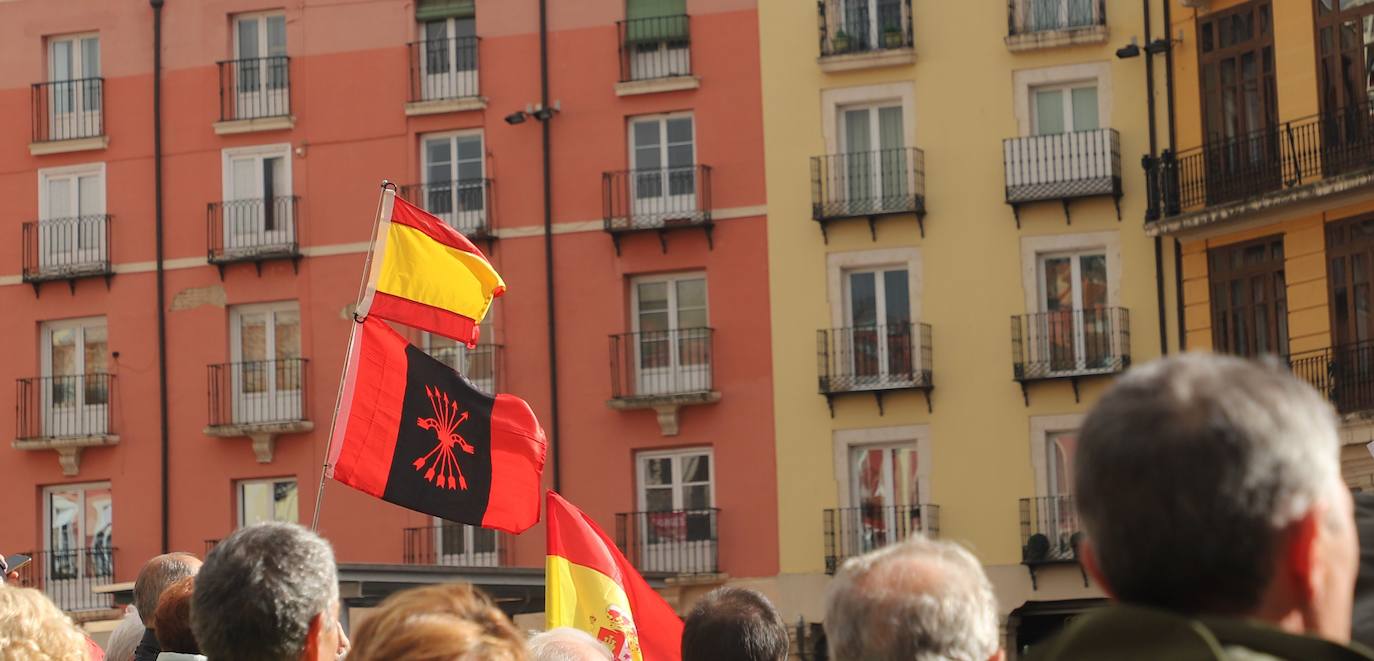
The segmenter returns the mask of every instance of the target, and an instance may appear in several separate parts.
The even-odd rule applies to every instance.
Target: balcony
[[[222,61],[218,62],[220,85],[220,120],[215,125],[215,132],[222,135],[250,132],[291,129],[294,125],[290,104],[290,59],[287,55]]]
[[[1042,201],[1061,201],[1067,222],[1071,222],[1070,201],[1077,198],[1111,196],[1116,204],[1117,218],[1121,220],[1120,201],[1122,194],[1119,134],[1113,128],[1022,137],[1004,140],[1005,201],[1012,206],[1018,229],[1020,225],[1020,205]]]
[[[401,196],[426,210],[459,231],[472,240],[488,240],[494,237],[491,226],[492,179],[469,179],[456,181],[449,181],[407,185],[400,188]]]
[[[1028,383],[1066,378],[1072,382],[1075,401],[1079,400],[1079,378],[1119,373],[1130,367],[1129,312],[1122,308],[1089,308],[1080,310],[1066,310],[1011,316],[1011,323],[1014,378],[1021,386],[1025,403],[1029,406]]]
[[[479,344],[473,348],[458,346],[429,350],[431,356],[447,365],[464,376],[480,391],[493,396],[501,391],[501,377],[503,346],[495,344]]]
[[[1294,374],[1326,396],[1340,414],[1345,415],[1374,409],[1374,342],[1367,341],[1291,355],[1288,361]]]
[[[263,261],[290,259],[297,269],[301,254],[298,237],[298,225],[300,217],[298,213],[299,196],[275,196],[267,198],[234,200],[208,203],[207,208],[207,247],[208,261],[218,267],[222,279],[226,265],[241,262],[253,262],[260,274]]]
[[[495,568],[513,566],[513,536],[493,530],[453,523],[445,523],[438,525],[407,528],[403,529],[403,563],[410,565]]]
[[[665,436],[676,436],[679,430],[678,411],[681,406],[716,403],[722,396],[713,386],[713,328],[693,328],[625,333],[610,337],[612,396],[608,403],[609,408],[620,410],[653,409],[657,414],[661,432]]]
[[[908,323],[894,325],[839,328],[818,331],[819,392],[826,397],[832,418],[834,414],[834,399],[838,396],[851,393],[870,393],[874,396],[881,416],[883,412],[883,398],[886,393],[898,391],[921,391],[931,411],[930,392],[933,388],[932,369],[931,330],[928,324]]]
[[[912,11],[911,0],[818,0],[820,53],[819,63],[822,71],[835,72],[875,67],[908,65],[914,62]]]
[[[103,115],[103,78],[85,78],[81,79],[54,81],[33,84],[31,93],[32,117],[32,141],[30,145],[31,156],[99,149],[108,147],[108,137],[104,134]]]
[[[472,36],[419,41],[408,44],[409,58],[409,97],[405,109],[407,115],[423,115],[484,109],[487,101],[480,96],[479,73],[480,38]]]
[[[1008,34],[1006,41],[1009,50],[1014,52],[1073,45],[1106,43],[1108,36],[1105,8],[1105,0],[1008,0]]]
[[[271,463],[273,456],[274,442],[277,435],[307,432],[313,430],[313,423],[307,419],[308,391],[308,361],[302,357],[282,359],[235,362],[210,365],[208,371],[209,424],[202,432],[208,436],[225,438],[246,437],[251,439],[254,453],[259,463]]]
[[[901,542],[915,534],[923,534],[934,539],[939,533],[939,506],[931,504],[894,506],[871,505],[823,510],[823,519],[827,574],[835,574],[846,559]]]
[[[812,218],[820,224],[824,241],[828,244],[828,224],[833,221],[856,218],[867,218],[872,239],[876,242],[876,219],[883,216],[915,214],[923,238],[925,213],[924,182],[924,154],[919,148],[902,148],[811,157],[812,200]]]
[[[699,79],[692,75],[690,43],[690,17],[684,14],[623,20],[617,22],[620,72],[616,92],[620,96],[694,89],[699,87]]]
[[[74,294],[76,279],[105,276],[107,285],[113,273],[110,257],[111,232],[109,215],[90,215],[77,217],[45,219],[27,222],[22,225],[23,260],[22,280],[33,285],[36,295],[42,282],[66,280]]]
[[[1020,499],[1022,564],[1029,568],[1033,589],[1038,589],[1037,570],[1046,565],[1077,563],[1079,542],[1083,538],[1072,496],[1050,496]],[[1087,577],[1085,572],[1082,577],[1086,588]]]
[[[1169,232],[1247,218],[1266,210],[1333,195],[1374,184],[1374,119],[1368,107],[1354,107],[1288,122],[1269,128],[1229,138],[1209,141],[1202,146],[1173,154],[1165,153],[1156,163],[1147,163],[1147,183],[1150,196],[1149,219],[1160,218],[1147,231],[1151,233]]]
[[[658,233],[662,252],[667,253],[666,233],[673,229],[700,227],[704,229],[708,243],[712,248],[711,189],[711,167],[706,165],[685,166],[629,170],[603,173],[603,196],[604,228],[612,237],[617,255],[620,255],[622,234],[650,231]]]
[[[81,451],[85,448],[118,444],[119,438],[115,433],[114,418],[115,376],[110,374],[94,373],[26,378],[17,380],[17,430],[13,447],[22,450],[54,450],[57,454],[65,476],[78,475]]]
[[[616,537],[617,545],[636,569],[643,573],[666,573],[680,575],[710,575],[719,573],[718,550],[718,508],[646,512],[616,513]]]
[[[18,586],[39,589],[64,611],[71,612],[112,609],[116,607],[112,593],[95,593],[94,588],[111,585],[114,577],[114,562],[117,549],[107,544],[89,548],[68,548],[23,553],[32,557],[32,561],[19,570]],[[109,541],[109,536],[97,536],[97,541]]]

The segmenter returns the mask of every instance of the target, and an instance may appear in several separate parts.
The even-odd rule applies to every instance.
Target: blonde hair
[[[385,661],[404,658],[410,661],[526,661],[523,638],[502,611],[495,607],[488,597],[467,583],[419,587],[391,595],[358,627],[349,656],[350,661]]]
[[[70,619],[40,591],[30,588],[23,588],[0,585],[0,658],[28,661],[67,661],[86,658],[88,653],[85,639]]]

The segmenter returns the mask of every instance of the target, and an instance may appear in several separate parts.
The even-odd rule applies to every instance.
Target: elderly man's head
[[[140,571],[136,579],[133,594],[133,603],[148,628],[153,628],[153,616],[162,593],[172,584],[182,579],[193,576],[200,570],[202,563],[200,559],[188,553],[176,552],[156,556],[148,561]]]
[[[530,661],[613,661],[613,657],[608,647],[589,633],[570,627],[560,627],[539,633],[531,637],[527,645]]]
[[[281,523],[264,523],[240,529],[214,547],[196,580],[192,611],[192,627],[203,654],[218,661],[286,661],[334,659],[339,647],[337,571],[332,549],[324,539],[297,525]]]
[[[1334,640],[1348,640],[1357,551],[1350,496],[1340,477],[1339,443],[1332,409],[1316,391],[1284,370],[1230,357],[1198,354],[1170,358],[1131,370],[1104,395],[1082,426],[1075,468],[1078,509],[1089,541],[1082,550],[1085,565],[1118,600],[1180,613],[1243,616],[1266,620],[1293,632],[1309,631]]]
[[[916,537],[900,544],[889,546],[845,562],[829,588],[825,603],[825,628],[831,658],[837,661],[936,659],[975,661],[1001,658],[997,609],[992,587],[975,556],[957,544]]]

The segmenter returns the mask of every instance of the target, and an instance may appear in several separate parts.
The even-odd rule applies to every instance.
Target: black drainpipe
[[[549,369],[550,373],[550,426],[548,432],[549,449],[552,454],[553,490],[561,493],[560,451],[557,442],[559,438],[559,417],[557,339],[555,308],[555,279],[554,274],[551,171],[551,121],[553,116],[550,111],[547,15],[547,0],[539,0],[540,65],[542,156],[544,234],[544,256],[546,275]]]
[[[1170,47],[1165,51],[1166,73],[1166,101],[1168,136],[1168,149],[1172,155],[1177,153],[1176,132],[1175,79],[1173,45],[1172,37],[1173,25],[1171,19],[1171,0],[1165,0],[1163,11],[1163,18],[1166,28],[1166,38],[1170,39]],[[1182,283],[1183,279],[1181,242],[1176,235],[1173,240],[1174,246],[1174,266],[1177,332],[1178,336],[1177,346],[1180,352],[1187,350],[1185,311]]]
[[[161,553],[169,553],[169,419],[167,345],[167,327],[165,297],[163,181],[162,171],[161,74],[162,11],[164,0],[149,0],[154,13],[153,30],[153,106],[155,193],[155,242],[159,388],[160,446]]]
[[[1150,0],[1143,0],[1144,18],[1144,53],[1146,69],[1149,151],[1149,161],[1156,164],[1158,153],[1155,99],[1155,88],[1153,56],[1147,48],[1152,41],[1151,9]],[[1157,296],[1157,306],[1161,355],[1168,355],[1168,348],[1164,274],[1162,261],[1163,257],[1162,237],[1154,236],[1154,255]]]

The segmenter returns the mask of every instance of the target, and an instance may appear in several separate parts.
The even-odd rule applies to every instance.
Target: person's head
[[[253,525],[236,531],[214,547],[196,579],[191,616],[193,632],[203,654],[217,661],[286,661],[335,659],[339,646],[337,570],[332,549],[326,540],[298,525],[276,522]]]
[[[195,583],[195,577],[187,577],[172,584],[163,592],[152,620],[161,651],[194,654],[199,654],[200,650],[191,628],[190,614]]]
[[[153,617],[162,593],[169,585],[187,577],[193,576],[199,571],[202,561],[190,553],[176,552],[156,556],[148,561],[140,571],[136,579],[133,592],[133,604],[137,611],[145,620],[145,626],[153,629]]]
[[[527,646],[530,661],[613,661],[613,657],[607,646],[585,631],[569,627],[560,627],[536,634],[529,639]]]
[[[66,615],[41,592],[34,589],[0,585],[0,659],[23,659],[27,661],[67,661],[87,658],[88,650],[85,638]]]
[[[1002,658],[996,602],[992,587],[977,559],[959,544],[917,537],[847,560],[829,586],[825,601],[825,629],[830,657],[836,661],[908,661],[914,659],[935,659],[957,661],[982,661]]]
[[[136,648],[144,633],[145,627],[135,606],[130,605],[127,609],[123,617],[109,635],[105,648],[106,661],[132,661]]]
[[[524,661],[526,657],[523,639],[503,612],[482,593],[467,584],[444,584],[415,588],[393,594],[385,599],[357,628],[349,655],[349,661],[389,661],[393,659],[405,659],[413,661],[448,661],[454,659],[484,659],[490,661]]]
[[[731,587],[721,587],[707,594],[696,603],[685,621],[682,639],[682,661],[786,661],[789,647],[789,639],[786,625],[767,598],[753,590]]]
[[[1132,369],[1105,393],[1086,420],[1079,436],[1076,459],[1076,503],[1088,541],[1079,549],[1086,568],[1119,601],[1190,615],[1245,616],[1264,620],[1291,631],[1309,631],[1340,642],[1349,639],[1353,587],[1358,559],[1350,493],[1341,478],[1336,423],[1331,407],[1316,391],[1283,369],[1233,357],[1187,353]]]

